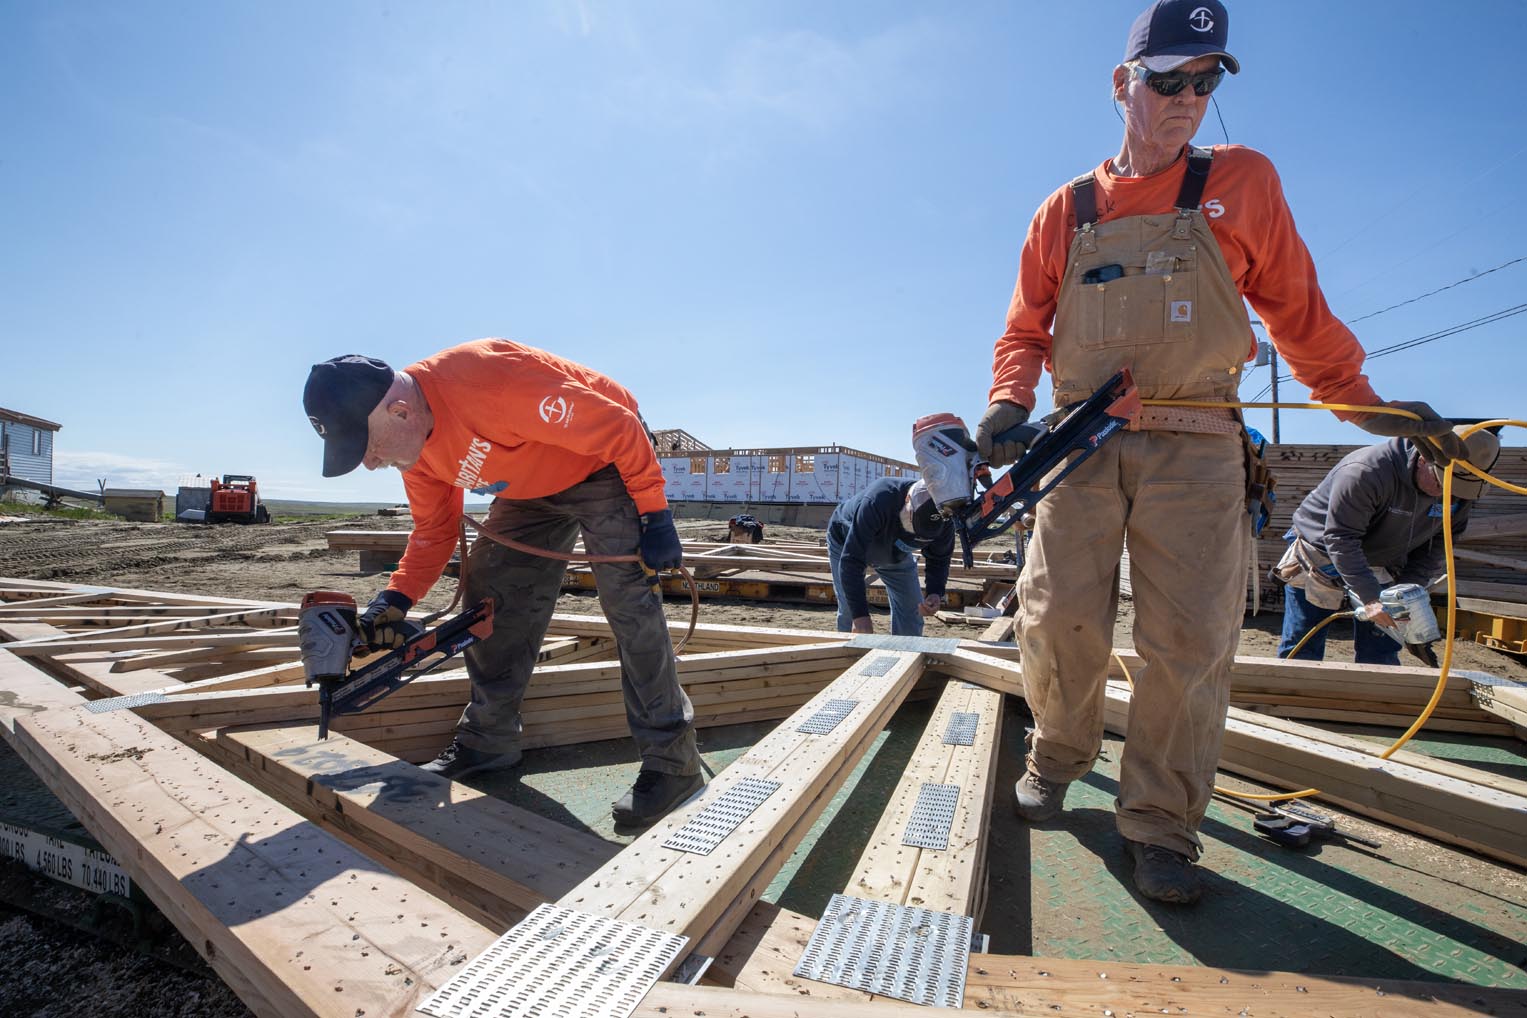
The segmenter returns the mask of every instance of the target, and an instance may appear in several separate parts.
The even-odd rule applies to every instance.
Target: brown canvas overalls
[[[1019,635],[1027,700],[1036,718],[1028,767],[1052,782],[1072,781],[1088,773],[1101,747],[1104,690],[1117,606],[1120,558],[1127,537],[1135,612],[1134,644],[1145,664],[1136,677],[1117,804],[1119,830],[1125,837],[1198,857],[1197,829],[1210,798],[1228,704],[1229,672],[1244,612],[1249,522],[1241,425],[1236,411],[1147,408],[1138,427],[1114,437],[1040,502],[1029,557],[1020,580]],[[1143,398],[1233,400],[1252,339],[1244,304],[1198,205],[1211,162],[1207,151],[1193,149],[1174,213],[1133,216],[1098,224],[1092,175],[1073,181],[1078,223],[1058,297],[1051,361],[1056,407],[1081,401],[1122,367],[1130,367]]]

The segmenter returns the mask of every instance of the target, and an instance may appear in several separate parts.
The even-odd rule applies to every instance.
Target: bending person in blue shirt
[[[935,613],[943,603],[955,538],[953,523],[939,514],[923,481],[911,478],[882,478],[838,506],[828,524],[827,543],[838,609],[837,629],[844,632],[873,633],[866,588],[865,571],[872,567],[885,585],[891,609],[893,635],[921,636],[924,618]],[[926,562],[925,597],[918,583],[916,555],[921,554]]]

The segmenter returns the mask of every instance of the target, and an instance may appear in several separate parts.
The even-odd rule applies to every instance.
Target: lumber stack
[[[1527,603],[1527,498],[1489,486],[1471,510],[1471,521],[1458,547],[1457,562],[1461,595]],[[1268,444],[1266,455],[1267,465],[1277,479],[1277,504],[1257,544],[1262,568],[1262,601],[1276,608],[1282,603],[1264,572],[1284,554],[1284,537],[1296,508],[1342,458],[1362,446],[1352,445]],[[1516,485],[1527,485],[1527,448],[1504,447],[1492,475]]]

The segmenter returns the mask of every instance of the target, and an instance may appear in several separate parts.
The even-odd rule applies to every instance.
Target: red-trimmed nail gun
[[[990,465],[981,460],[962,420],[951,413],[929,415],[917,421],[913,430],[914,451],[923,479],[940,510],[954,521],[967,568],[973,564],[973,545],[1009,530],[1066,476],[1141,412],[1140,397],[1127,368],[1117,373],[1094,394],[1057,417],[1053,414],[1043,423],[1026,423],[996,437],[1000,440],[1022,438],[1028,450],[1008,472],[992,484]]]
[[[319,591],[307,594],[302,601],[299,623],[299,640],[307,687],[318,683],[320,708],[319,737],[326,740],[332,716],[360,713],[420,675],[425,674],[492,632],[492,601],[483,602],[430,630],[412,622],[406,624],[414,630],[402,646],[360,663],[352,672],[350,659],[365,648],[360,639],[355,599],[341,592]]]

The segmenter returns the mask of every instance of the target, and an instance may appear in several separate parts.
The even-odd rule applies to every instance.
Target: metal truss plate
[[[752,778],[743,778],[705,806],[665,840],[662,847],[694,854],[708,855],[780,787],[782,783]]]
[[[946,745],[973,746],[981,715],[977,712],[953,712],[942,741]]]
[[[961,1008],[973,929],[971,917],[834,894],[793,975],[930,1006]]]
[[[938,638],[888,635],[880,634],[859,634],[853,636],[846,645],[851,648],[888,650],[934,654],[951,654],[959,649],[960,640],[952,638]]]
[[[421,1005],[418,1010],[443,1018],[627,1018],[681,952],[688,939],[608,917],[596,916],[544,903],[466,966]]]
[[[903,845],[943,851],[948,848],[950,834],[961,789],[959,785],[925,783],[920,786],[917,799],[907,823],[902,840]]]
[[[878,655],[863,659],[856,673],[867,676],[883,676],[889,673],[898,663],[899,659],[893,655]]]
[[[972,690],[985,690],[989,688],[978,683],[967,681],[960,681],[960,688]]]
[[[134,708],[147,705],[167,702],[170,697],[158,692],[143,693],[112,697],[89,701],[84,706],[88,712],[99,714]]]
[[[860,701],[853,699],[829,699],[824,707],[800,724],[796,731],[809,734],[820,735],[828,734],[856,708]]]

